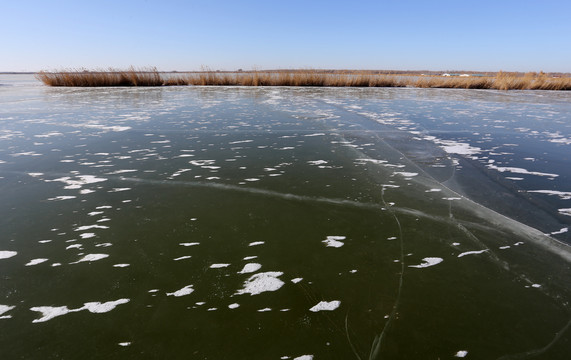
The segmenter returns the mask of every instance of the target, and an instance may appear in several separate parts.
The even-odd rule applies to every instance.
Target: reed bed
[[[231,86],[302,86],[325,87],[391,87],[406,86],[406,84],[394,76],[382,75],[369,75],[339,74],[322,73],[315,71],[299,71],[295,72],[266,72],[232,73],[204,72],[183,76],[171,77],[165,81],[165,85]]]
[[[165,83],[156,68],[145,68],[137,69],[132,67],[127,70],[118,70],[114,69],[91,71],[82,69],[78,70],[67,70],[56,72],[48,72],[42,71],[36,74],[36,78],[41,81],[46,85],[56,87],[60,86],[73,87],[96,87],[119,86],[161,86]]]
[[[508,90],[571,90],[571,77],[552,78],[542,73],[528,73],[522,76],[512,73],[499,72],[495,77],[475,77],[405,76],[381,74],[349,72],[345,73],[310,70],[231,72],[218,72],[206,70],[200,72],[167,76],[163,78],[156,68],[148,68],[136,69],[132,67],[125,71],[112,69],[105,71],[76,70],[52,72],[40,72],[35,76],[45,84],[51,86],[73,86],[80,87],[101,86],[180,86],[184,85],[199,86],[298,86],[327,87],[407,87],[430,88],[485,89]]]

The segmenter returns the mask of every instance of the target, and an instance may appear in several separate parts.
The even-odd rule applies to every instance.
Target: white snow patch
[[[327,164],[328,162],[324,160],[316,160],[312,161],[308,161],[306,162],[310,165],[320,165]]]
[[[411,265],[408,267],[415,268],[424,268],[436,265],[442,262],[443,260],[442,258],[436,257],[427,257],[422,259],[423,262],[421,264],[417,265]]]
[[[394,172],[394,174],[400,175],[404,177],[413,177],[418,175],[418,173],[410,172]]]
[[[238,303],[235,303],[228,305],[228,308],[233,309],[235,309],[239,307],[240,305]]]
[[[263,292],[271,291],[275,291],[281,288],[285,284],[278,277],[284,274],[282,272],[265,272],[252,275],[251,277],[244,282],[244,288],[237,291],[236,295],[244,294],[248,293],[252,295],[257,295]]]
[[[551,232],[550,235],[555,235],[562,234],[568,232],[568,227],[566,227],[559,230],[560,231]]]
[[[121,192],[131,190],[131,188],[114,188],[111,190],[107,192]]]
[[[553,195],[559,196],[562,200],[567,200],[571,199],[571,192],[567,192],[548,190],[528,190],[527,192],[533,193],[537,193],[546,194],[550,196]]]
[[[33,323],[44,322],[52,319],[58,316],[62,316],[71,312],[75,312],[77,310],[71,310],[67,308],[67,306],[54,307],[50,306],[41,306],[37,307],[32,307],[30,310],[43,313],[41,319],[36,319],[32,321]]]
[[[110,228],[108,226],[98,225],[88,225],[84,226],[81,226],[75,229],[75,231],[83,231],[93,229],[106,229]]]
[[[136,172],[139,170],[133,169],[124,169],[122,170],[118,170],[111,172],[110,172],[105,175],[113,175],[125,173]]]
[[[388,162],[389,161],[384,160],[370,159],[363,158],[361,159],[356,159],[356,161],[364,162],[368,162],[376,164],[384,164]]]
[[[255,272],[259,270],[262,266],[261,264],[255,263],[247,263],[239,273],[242,274]]]
[[[338,308],[339,307],[341,302],[337,300],[333,300],[335,301],[326,302],[328,301],[322,301],[320,302],[316,305],[309,309],[309,310],[313,312],[324,311],[332,311]]]
[[[192,242],[190,243],[180,243],[179,245],[188,247],[191,246],[195,246],[200,244],[197,242]]]
[[[500,167],[490,164],[489,164],[485,166],[489,167],[488,168],[496,170],[500,172],[508,172],[515,173],[532,175],[550,177],[556,177],[560,176],[558,174],[546,173],[530,171],[527,170],[522,168],[510,167]]]
[[[83,310],[87,310],[93,313],[105,313],[110,311],[114,309],[119,305],[124,304],[129,302],[131,300],[123,298],[115,301],[111,301],[103,303],[99,302],[92,302],[84,303],[84,306],[76,309],[70,309],[65,306],[56,307],[48,306],[32,307],[30,310],[43,313],[41,319],[36,319],[32,321],[33,323],[44,322],[52,319],[59,316],[74,312],[78,312]]]
[[[293,283],[298,283],[302,281],[304,279],[302,278],[295,278],[290,281]]]
[[[564,215],[571,216],[571,208],[561,208],[563,209],[558,209],[558,212]]]
[[[194,290],[192,287],[194,286],[192,285],[188,285],[174,292],[165,294],[168,296],[172,296],[179,297],[191,294]]]
[[[98,178],[92,175],[80,175],[75,177],[79,179],[72,179],[72,177],[64,177],[52,180],[47,180],[47,182],[52,182],[56,181],[64,183],[68,185],[63,188],[66,189],[80,189],[83,185],[107,181],[107,178]]]
[[[464,252],[458,255],[459,258],[467,255],[480,254],[485,252],[489,250],[486,249],[485,250],[473,251]]]
[[[49,201],[60,201],[72,199],[76,198],[76,196],[57,196],[55,197],[46,199]]]
[[[326,244],[327,247],[333,247],[338,248],[343,246],[345,244],[339,240],[344,240],[347,238],[344,236],[327,236],[327,239],[323,240],[322,242]]]
[[[175,261],[177,261],[191,258],[191,256],[189,255],[185,256],[183,256],[176,258],[172,259]]]
[[[48,259],[44,258],[37,258],[39,259],[34,259],[28,262],[25,266],[31,266],[35,265],[48,261]]]
[[[249,246],[254,246],[261,245],[265,243],[264,241],[260,241],[256,242],[253,242],[248,245]]]
[[[7,319],[13,317],[10,315],[2,315],[9,311],[15,308],[15,306],[4,305],[0,305],[0,319]]]
[[[481,152],[481,148],[477,147],[473,147],[469,144],[450,140],[446,140],[434,139],[434,142],[439,145],[445,151],[450,154],[467,155],[473,155],[477,154]]]
[[[71,264],[75,264],[83,262],[88,262],[100,260],[109,256],[108,254],[89,254],[87,255],[75,262],[69,263]]]
[[[453,356],[460,358],[464,358],[468,353],[468,351],[462,350],[460,351],[459,351]]]
[[[127,263],[123,264],[114,264],[113,267],[116,267],[121,268],[130,266],[130,264],[126,264]]]
[[[221,263],[217,264],[213,264],[209,267],[214,269],[217,268],[224,268],[230,266],[230,264],[224,263]]]
[[[83,307],[78,310],[86,309],[92,313],[104,313],[108,312],[112,310],[119,305],[127,303],[131,300],[124,298],[115,301],[103,302],[105,303],[97,302],[92,302],[84,303]]]
[[[0,251],[0,259],[5,259],[10,258],[18,254],[14,251]]]

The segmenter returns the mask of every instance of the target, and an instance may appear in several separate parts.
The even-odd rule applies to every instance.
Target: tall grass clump
[[[35,77],[46,85],[51,86],[88,87],[128,86],[161,86],[164,82],[156,68],[138,68],[131,67],[127,70],[117,70],[112,68],[105,70],[90,71],[83,69],[67,70],[55,72],[50,72],[40,71]]]
[[[445,78],[437,77],[431,77],[427,78],[421,78],[417,80],[413,83],[411,85],[415,87],[424,88],[444,88],[467,89],[490,89],[494,81],[489,78],[481,78],[459,77],[450,78],[450,77]]]

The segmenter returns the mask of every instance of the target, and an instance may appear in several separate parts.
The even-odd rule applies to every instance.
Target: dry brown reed
[[[364,74],[360,75],[350,74],[335,74],[327,73],[311,70],[287,72],[263,72],[258,71],[243,73],[231,73],[203,72],[186,76],[169,79],[165,84],[170,85],[174,84],[181,85],[215,85],[250,86],[302,86],[325,87],[386,87],[405,86],[405,84],[396,77],[385,75],[372,75]]]
[[[95,71],[77,70],[53,72],[40,72],[35,76],[45,84],[51,86],[156,86],[189,85],[200,86],[302,86],[325,87],[400,87],[478,89],[515,90],[571,90],[571,78],[567,77],[556,78],[550,77],[543,73],[528,73],[523,76],[513,73],[500,72],[494,77],[449,77],[433,76],[427,77],[390,75],[367,72],[358,73],[354,71],[340,72],[313,70],[254,71],[246,72],[221,72],[204,69],[200,72],[174,75],[163,78],[155,68],[136,69],[132,67],[125,71],[110,69],[106,71]]]
[[[120,70],[112,69],[106,70],[90,71],[82,69],[78,70],[67,70],[56,72],[48,72],[42,71],[36,74],[36,78],[41,81],[46,85],[53,86],[84,87],[128,86],[161,86],[164,82],[156,68],[144,68],[138,69],[131,67],[127,70]]]

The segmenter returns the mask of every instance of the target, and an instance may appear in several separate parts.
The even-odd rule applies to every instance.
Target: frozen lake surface
[[[50,88],[39,85],[30,75],[0,75],[0,342],[2,357],[32,359],[79,358],[132,359],[152,358],[243,359],[520,359],[567,359],[571,349],[571,259],[569,226],[571,221],[571,92],[553,92],[387,88],[368,89],[193,87],[137,88]]]

